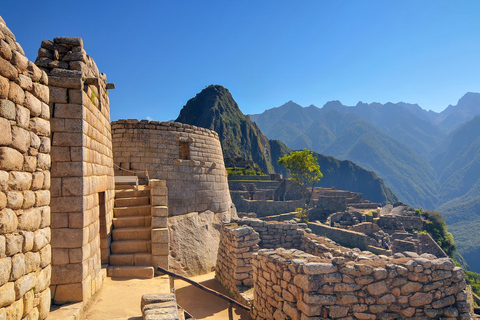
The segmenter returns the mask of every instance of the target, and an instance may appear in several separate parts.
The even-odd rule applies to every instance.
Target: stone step
[[[111,254],[109,257],[109,264],[113,266],[152,266],[152,255],[149,253],[135,253],[131,254]]]
[[[115,198],[117,199],[122,198],[141,197],[150,197],[150,189],[141,190],[137,191],[132,189],[124,189],[120,190],[116,190],[115,193]]]
[[[119,228],[138,227],[150,227],[151,225],[151,217],[149,216],[126,216],[128,217],[123,217],[113,218],[113,224],[114,228]]]
[[[114,254],[138,253],[146,253],[151,252],[151,244],[150,240],[118,240],[116,241],[112,241],[111,246],[111,252]]]
[[[154,277],[154,268],[151,266],[110,266],[107,271],[107,276],[112,277],[126,278],[130,278],[149,279]]]
[[[129,207],[134,206],[149,205],[150,203],[150,198],[148,197],[133,197],[129,198],[116,198],[115,201],[115,207]]]
[[[143,206],[125,207],[118,207],[114,208],[114,217],[118,217],[137,216],[150,216],[151,214],[151,205],[141,205]]]
[[[122,184],[116,183],[115,186],[115,190],[137,190],[135,185],[133,184]],[[138,189],[138,191],[145,190],[149,189],[149,186],[147,185],[139,184]]]
[[[112,231],[112,237],[113,241],[122,240],[150,240],[151,238],[151,228],[149,227],[127,227],[123,228],[114,228]]]

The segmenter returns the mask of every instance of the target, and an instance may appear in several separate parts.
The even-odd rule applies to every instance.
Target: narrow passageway
[[[177,303],[190,313],[194,318],[199,319],[224,320],[228,320],[228,302],[220,298],[206,292],[181,280],[175,280]],[[228,292],[214,279],[215,273],[213,272],[207,274],[189,278],[209,288],[224,294],[228,296]],[[249,320],[250,318],[247,311],[233,307],[233,318],[236,320]]]
[[[169,280],[167,276],[156,277],[150,279],[137,279],[113,278],[107,277],[101,290],[94,296],[85,309],[83,319],[88,320],[102,320],[106,319],[119,320],[142,320],[140,306],[142,294],[155,293],[169,293]],[[228,303],[221,299],[205,292],[181,280],[175,280],[177,303],[188,311],[195,319],[228,320]],[[191,277],[191,279],[223,294],[227,294],[226,290],[214,279],[215,272],[212,272],[201,276]],[[234,320],[246,320],[250,319],[247,312],[234,308]]]

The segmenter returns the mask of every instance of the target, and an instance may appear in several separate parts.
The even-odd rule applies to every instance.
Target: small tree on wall
[[[292,151],[289,155],[285,155],[278,160],[278,163],[287,169],[291,176],[291,180],[301,186],[302,194],[305,203],[304,210],[307,210],[312,198],[315,183],[319,181],[324,176],[320,170],[320,167],[317,160],[311,151],[305,149],[300,151]],[[311,185],[311,192],[308,191],[308,186]]]

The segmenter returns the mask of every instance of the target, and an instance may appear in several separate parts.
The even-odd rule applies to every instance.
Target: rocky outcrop
[[[231,220],[228,215],[217,214],[208,210],[201,213],[194,212],[183,215],[169,217],[168,221],[170,237],[170,255],[169,266],[171,271],[188,276],[202,274],[211,272],[216,263],[218,249],[220,236],[221,222]]]

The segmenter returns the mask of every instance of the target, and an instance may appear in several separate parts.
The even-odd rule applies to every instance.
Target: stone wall
[[[54,302],[62,303],[88,300],[101,286],[106,272],[100,268],[102,263],[108,263],[110,236],[113,214],[114,189],[113,162],[108,94],[105,74],[99,72],[95,62],[84,51],[82,38],[62,37],[42,41],[35,64],[47,73],[49,82],[52,137],[51,203],[52,213],[52,296]]]
[[[47,75],[25,57],[23,50],[0,16],[0,319],[46,319],[50,308],[51,292],[49,288],[51,270],[50,189],[50,114],[48,106],[49,99],[48,80]]]
[[[258,217],[264,217],[272,215],[276,215],[284,213],[294,212],[296,208],[303,207],[305,202],[302,200],[283,201],[261,200],[248,200],[244,198],[242,194],[236,192],[232,192],[231,196],[236,208],[237,212],[255,212]]]
[[[244,226],[226,225],[222,230],[218,252],[215,277],[230,293],[234,294],[236,299],[243,300],[238,292],[241,290],[236,287],[253,287],[253,271],[252,262],[253,254],[259,250],[258,243],[260,241],[259,234],[253,228]]]
[[[340,244],[344,246],[353,246],[357,247],[362,250],[367,250],[368,245],[374,245],[377,243],[372,239],[362,233],[357,232],[343,229],[331,227],[327,225],[319,223],[309,223],[308,226],[312,231],[314,233],[320,236],[325,236]]]
[[[141,120],[120,120],[112,123],[114,161],[116,165],[115,175],[137,175],[141,178],[145,178],[165,180],[168,191],[168,216],[170,252],[169,266],[172,271],[186,275],[192,275],[210,272],[216,261],[222,222],[229,222],[231,215],[236,213],[231,201],[221,146],[217,133],[211,130],[174,122],[164,122]]]
[[[336,319],[393,319],[398,318],[437,319],[441,318],[470,319],[465,278],[462,269],[458,267],[449,259],[403,258],[388,260],[379,258],[357,261],[349,261],[342,257],[323,259],[298,250],[280,248],[275,250],[261,249],[253,258],[254,277],[254,305],[251,316],[255,319],[319,319],[329,318]]]

